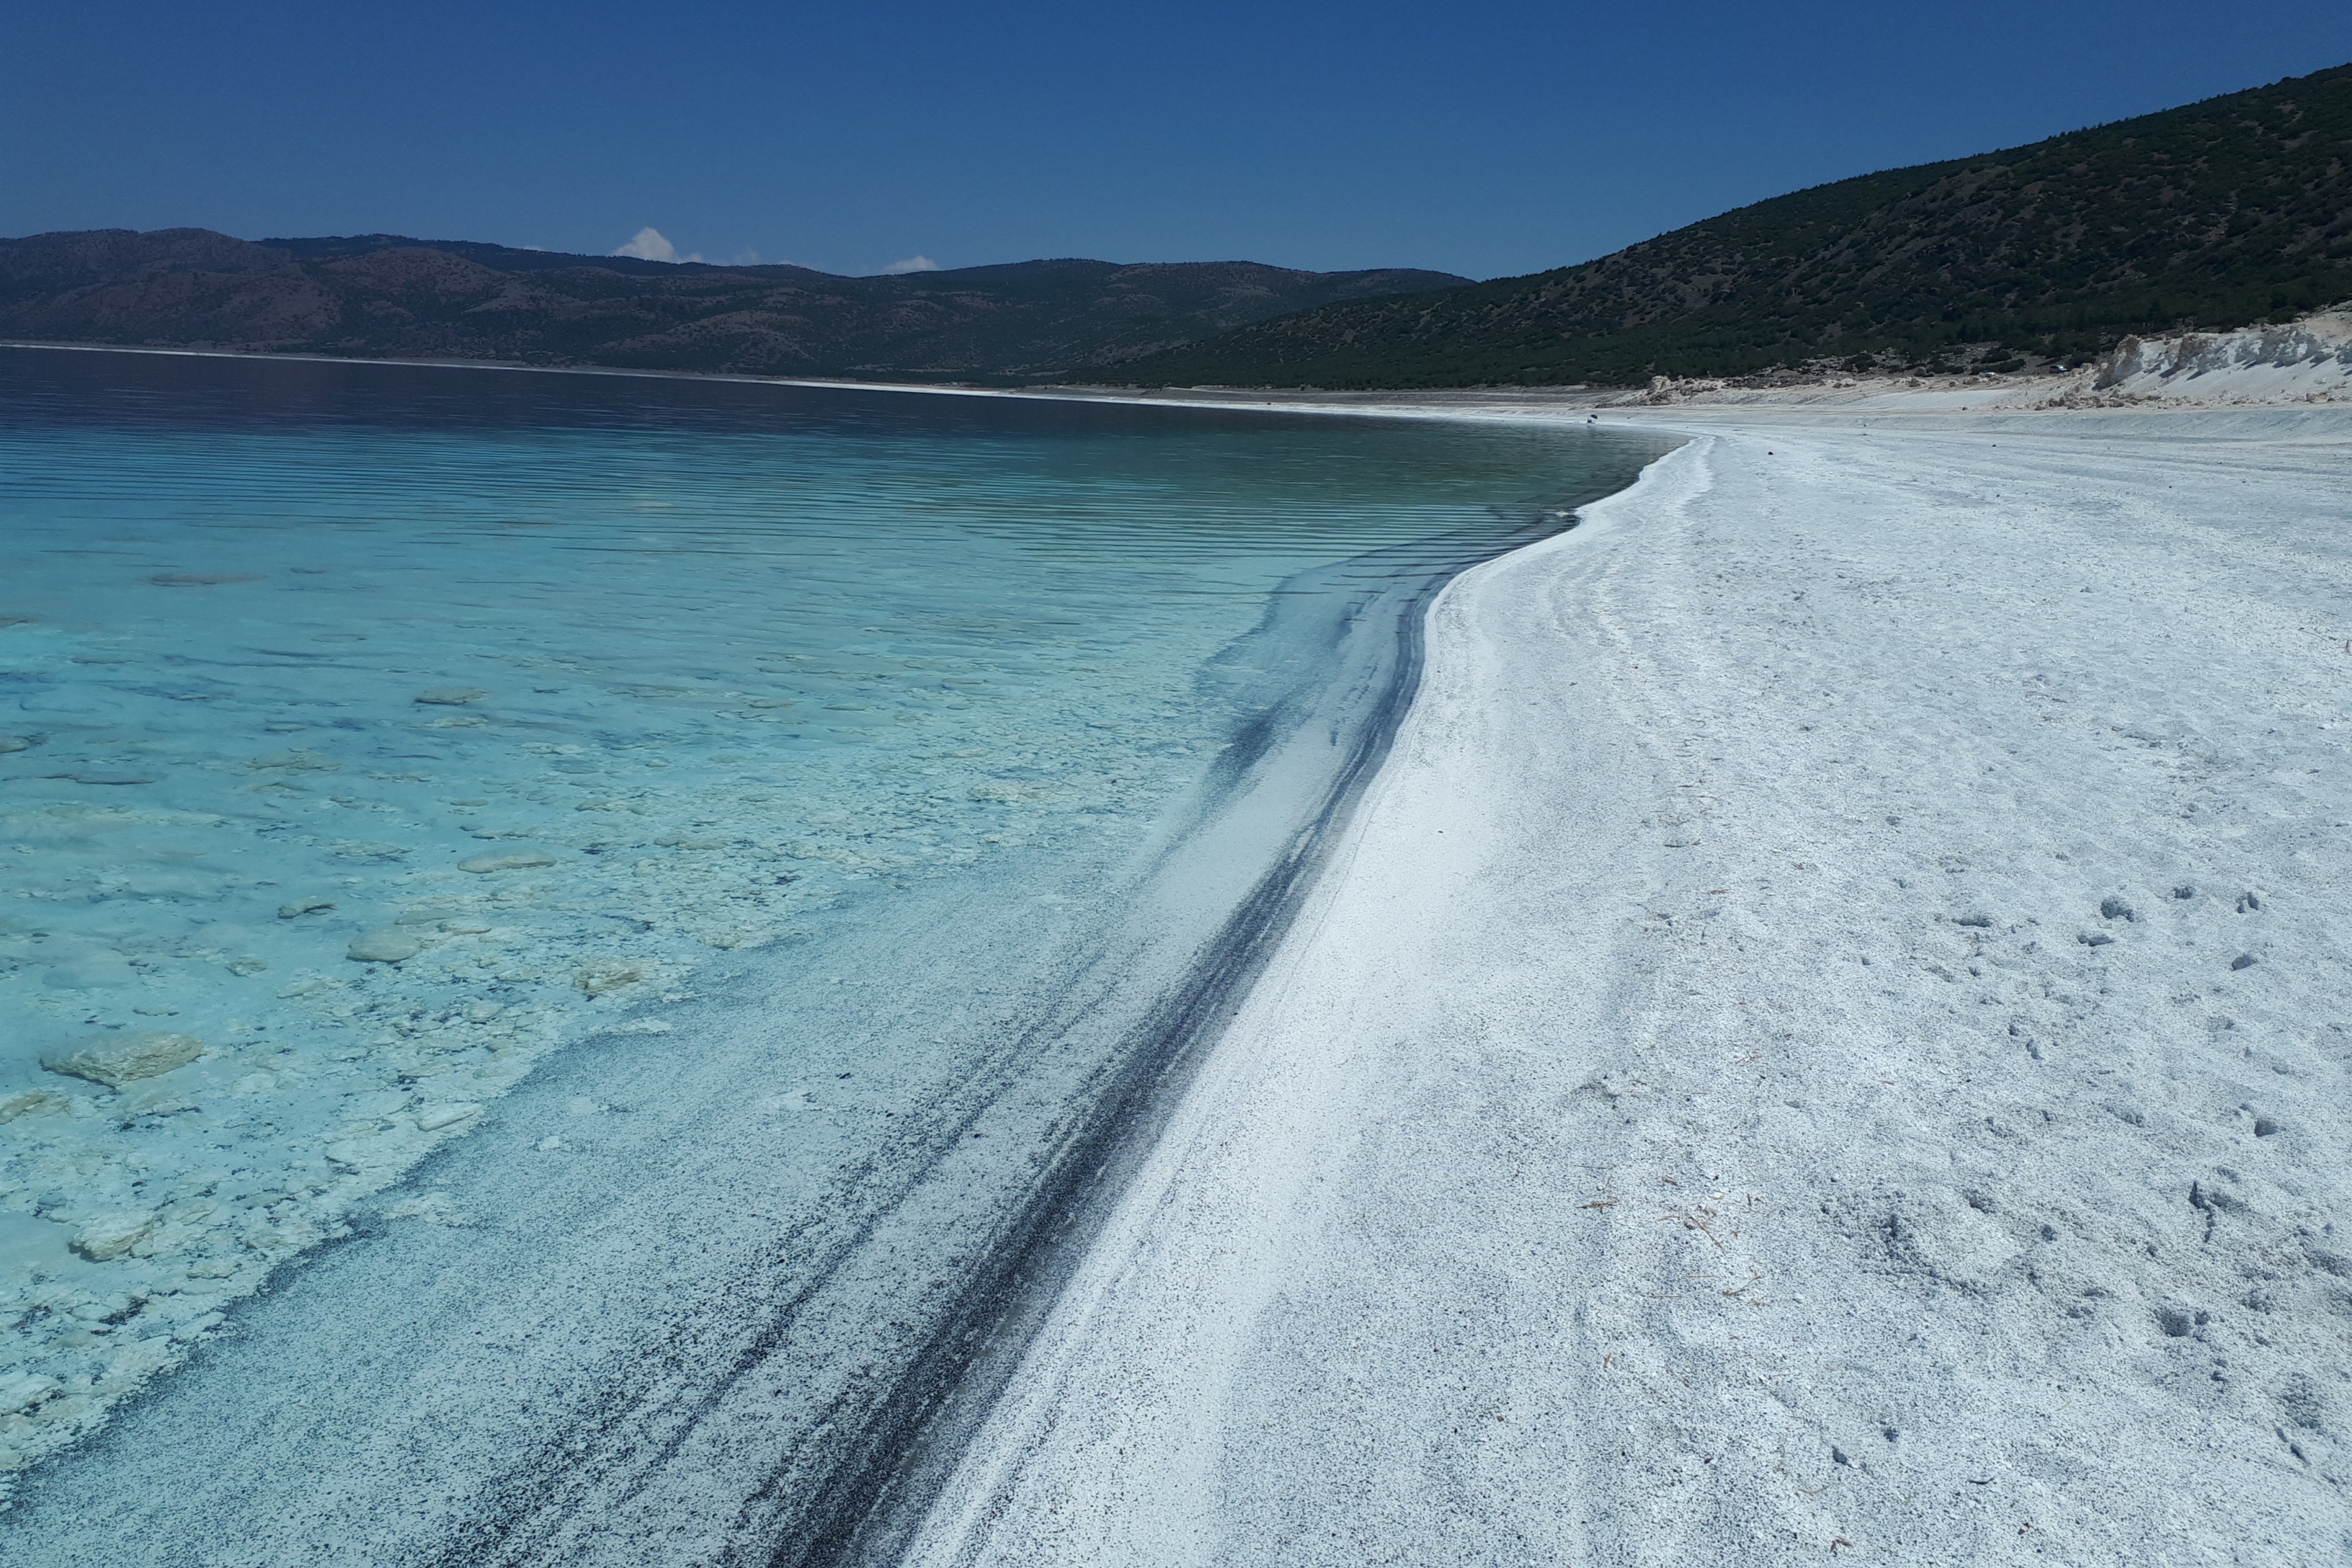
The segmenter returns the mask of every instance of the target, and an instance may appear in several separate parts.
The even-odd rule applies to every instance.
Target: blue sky
[[[2352,7],[2338,0],[2101,0],[1957,5],[1647,3],[1258,4],[754,5],[345,3],[0,4],[0,235],[94,226],[204,226],[247,237],[386,231],[605,253],[650,226],[684,253],[870,272],[919,256],[950,267],[1058,255],[1134,260],[1246,258],[1317,269],[1407,264],[1492,277],[1577,261],[1742,203],[1853,174],[2008,145],[2352,60]]]

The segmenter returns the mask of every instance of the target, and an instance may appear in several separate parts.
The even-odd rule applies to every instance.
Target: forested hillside
[[[1832,359],[1863,365],[2020,367],[2097,353],[2130,333],[2246,325],[2352,298],[2352,66],[2001,152],[1868,175],[1764,201],[1579,266],[1428,294],[1332,306],[1270,320],[1119,367],[1114,379],[1147,384],[1350,387],[1639,382],[1654,374],[1725,377]]]

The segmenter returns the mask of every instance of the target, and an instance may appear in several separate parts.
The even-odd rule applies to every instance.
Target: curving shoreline
[[[772,1547],[774,1565],[887,1562],[904,1552],[1140,1165],[1296,919],[1388,754],[1422,677],[1425,613],[1454,574],[1423,565],[1360,597],[1328,633],[1344,652],[1339,674],[1301,679],[1264,711],[1261,735],[1238,737],[1195,817],[1169,830],[1171,847],[1157,863],[1108,966],[1125,971],[1114,988],[1084,1003],[1092,1013],[1054,1022],[1085,1034],[1120,1033],[1097,1069],[1104,1082],[1074,1099],[1039,1177],[1000,1223],[989,1247],[881,1403],[861,1421],[845,1454],[795,1510],[794,1528]],[[1132,970],[1142,930],[1166,925],[1201,941],[1140,984]],[[1367,573],[1378,555],[1340,563],[1328,574],[1340,578]],[[1202,909],[1223,911],[1213,929],[1195,930]],[[1242,868],[1263,866],[1245,889],[1233,879]],[[1424,555],[1423,546],[1384,554]]]
[[[2348,1202],[2343,888],[2352,885],[2352,716],[2343,705],[2352,427],[2336,410],[1960,415],[1876,409],[1678,409],[1654,421],[1696,437],[1568,534],[1465,574],[1433,610],[1423,687],[1326,874],[1049,1317],[905,1560],[920,1563],[1786,1563],[1846,1551],[1906,1562],[2315,1561],[2347,1526],[2340,1306]]]
[[[1239,744],[1208,811],[1237,818],[1237,840],[1171,826],[1169,861],[1085,891],[1020,979],[1042,1007],[991,1059],[1049,1064],[1024,1092],[976,1089],[971,1132],[853,1238],[814,1238],[731,1201],[776,1173],[740,1093],[764,1055],[714,1008],[685,1020],[716,1051],[693,1081],[583,1054],[425,1172],[457,1230],[385,1211],[205,1349],[188,1390],[156,1390],[8,1520],[79,1562],[116,1562],[126,1540],[206,1540],[196,1560],[703,1561],[985,1563],[1787,1561],[1854,1550],[1906,1561],[2315,1559],[2344,1524],[2345,1097],[2346,666],[2352,425],[2328,407],[2073,413],[1821,397],[1807,406],[1693,405],[1608,416],[1687,442],[1563,535],[1337,616],[1356,672],[1271,729],[1295,757]],[[929,921],[961,931],[950,970],[987,973],[1014,917],[945,908],[877,919],[870,947],[895,952]],[[575,1139],[586,1090],[628,1111],[595,1133],[604,1184],[517,1174],[519,1152]],[[1580,402],[1475,397],[1347,405],[1361,416],[1581,422]],[[845,1046],[913,1004],[880,977],[793,1016]],[[992,1150],[1028,1137],[1056,1163],[1013,1212],[983,1201]],[[646,1295],[625,1243],[714,1287],[687,1305]],[[396,1302],[404,1339],[320,1310],[337,1300]],[[975,1239],[934,1279],[916,1243],[961,1226]],[[1085,1117],[1055,1100],[1091,1070],[1118,1080]],[[284,1366],[254,1347],[290,1326],[316,1335]]]
[[[1641,445],[1439,436],[1423,493],[1410,450],[1389,439],[1315,492],[1336,523],[1307,541],[1307,564],[1235,598],[1247,575],[1186,579],[1173,568],[1205,548],[1179,507],[1153,518],[1155,601],[1106,605],[1093,631],[1144,657],[1153,614],[1216,634],[1193,662],[1168,663],[1211,743],[1179,753],[1184,785],[1145,816],[1100,816],[1084,835],[999,843],[992,876],[895,877],[779,953],[710,962],[692,993],[663,991],[658,1028],[608,1026],[556,1051],[305,1258],[260,1279],[171,1376],[124,1389],[102,1427],[28,1471],[5,1533],[45,1562],[109,1563],[137,1556],[204,1563],[823,1560],[841,1549],[939,1402],[1030,1297],[1036,1265],[1079,1228],[1098,1169],[1150,1121],[1191,1044],[1213,1035],[1386,742],[1412,685],[1422,607],[1453,572],[1559,525],[1562,508],[1629,479]],[[1125,724],[1116,661],[1051,714],[1113,752],[1145,756],[1156,732]],[[1267,550],[1286,516],[1278,493],[1253,489],[1224,508]],[[919,757],[922,794],[953,805],[953,751]],[[722,909],[732,884],[703,863],[695,886]],[[600,779],[595,809],[643,803]],[[872,756],[859,789],[878,795],[892,778]],[[751,801],[743,826],[770,832],[779,813]],[[1322,541],[1362,541],[1339,562]],[[1528,452],[1524,470],[1489,454]]]

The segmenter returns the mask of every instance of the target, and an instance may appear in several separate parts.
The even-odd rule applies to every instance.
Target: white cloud
[[[885,274],[900,274],[940,270],[940,264],[924,256],[919,255],[893,262],[883,269]]]
[[[631,240],[615,249],[612,255],[663,262],[699,262],[704,258],[698,253],[680,256],[672,242],[656,229],[649,226],[640,229]]]

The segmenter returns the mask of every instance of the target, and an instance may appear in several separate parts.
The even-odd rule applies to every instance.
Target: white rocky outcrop
[[[2352,393],[2352,310],[2337,309],[2288,322],[2214,333],[2190,332],[2151,339],[2127,338],[2090,371],[2089,391],[2138,397],[2231,400],[2266,392]]]

